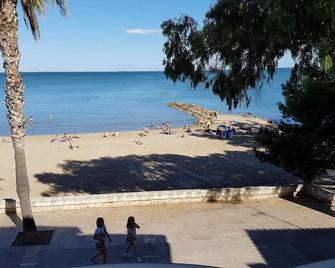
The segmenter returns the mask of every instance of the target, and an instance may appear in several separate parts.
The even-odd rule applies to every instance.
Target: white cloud
[[[161,32],[161,30],[159,29],[146,29],[135,28],[131,29],[127,29],[126,32],[128,34],[134,34],[143,35],[156,34],[160,34]]]

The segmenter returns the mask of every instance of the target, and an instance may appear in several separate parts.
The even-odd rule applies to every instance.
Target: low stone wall
[[[67,209],[78,209],[96,207],[121,206],[138,205],[145,205],[169,203],[198,202],[234,201],[241,201],[249,199],[265,199],[293,195],[299,185],[289,185],[287,186],[264,186],[254,187],[232,188],[200,189],[178,190],[155,191],[120,193],[90,195],[72,196],[53,197],[33,198],[31,201],[33,211]],[[16,209],[20,208],[19,200],[9,199],[2,199],[0,202],[0,213],[15,213]]]
[[[323,202],[330,204],[331,206],[335,206],[335,192],[331,191],[330,191],[319,185],[315,184],[312,184],[304,186],[307,195],[312,197]]]

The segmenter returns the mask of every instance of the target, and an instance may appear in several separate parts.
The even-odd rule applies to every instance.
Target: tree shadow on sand
[[[42,196],[51,196],[62,195],[67,193],[76,194],[84,193],[97,194],[120,192],[146,191],[161,190],[184,189],[196,189],[230,187],[254,186],[261,185],[279,185],[296,182],[296,179],[291,175],[278,168],[266,163],[259,162],[251,152],[229,152],[193,157],[183,155],[171,154],[131,155],[116,157],[104,157],[87,161],[69,160],[58,165],[64,171],[61,173],[44,173],[36,174],[35,177],[41,182],[50,186],[50,190],[42,193]]]

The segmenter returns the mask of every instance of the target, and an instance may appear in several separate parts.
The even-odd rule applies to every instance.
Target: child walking
[[[107,264],[107,254],[105,246],[105,242],[106,236],[111,244],[111,239],[104,224],[104,220],[102,217],[98,217],[100,218],[97,218],[96,223],[97,228],[96,229],[93,237],[96,243],[96,246],[97,254],[91,258],[91,260],[94,264],[95,263],[95,259],[99,256],[102,255],[103,261],[103,263]]]
[[[126,227],[127,229],[127,235],[126,240],[127,246],[123,254],[123,257],[130,257],[129,250],[132,248],[135,254],[136,258],[138,262],[143,262],[142,258],[141,257],[137,255],[136,244],[135,246],[136,234],[136,229],[138,229],[141,227],[135,222],[135,218],[133,216],[129,216],[128,219]]]

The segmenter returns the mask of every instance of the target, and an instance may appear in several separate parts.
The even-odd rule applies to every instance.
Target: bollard
[[[4,199],[5,203],[5,213],[8,214],[16,214],[16,200],[14,199],[8,198],[6,198]]]

